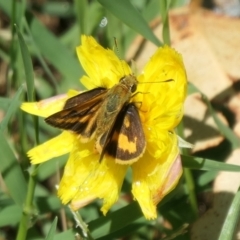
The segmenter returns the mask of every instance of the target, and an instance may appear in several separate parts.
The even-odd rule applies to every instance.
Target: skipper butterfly
[[[95,149],[100,155],[100,163],[106,154],[117,162],[123,164],[128,164],[137,161],[144,153],[146,146],[145,138],[138,110],[134,103],[129,101],[136,91],[138,82],[135,76],[131,75],[123,76],[119,81],[120,82],[109,89],[100,87],[87,91],[68,99],[65,104],[62,110],[52,115],[45,119],[47,123],[55,127],[66,130],[70,130],[79,135],[81,142],[88,142],[93,139],[95,139]]]

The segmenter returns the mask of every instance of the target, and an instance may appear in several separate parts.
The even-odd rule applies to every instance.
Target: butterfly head
[[[119,80],[119,84],[120,83],[124,85],[133,93],[136,91],[138,82],[135,76],[131,75],[128,75],[123,77]]]

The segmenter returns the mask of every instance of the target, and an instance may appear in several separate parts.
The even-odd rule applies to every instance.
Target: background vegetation
[[[62,206],[56,195],[55,185],[59,182],[62,169],[68,156],[59,157],[36,167],[31,166],[25,153],[33,146],[47,140],[59,132],[55,129],[47,126],[42,119],[37,119],[19,110],[20,102],[38,100],[65,92],[69,89],[83,89],[78,80],[83,75],[83,71],[77,59],[75,49],[79,44],[81,34],[92,35],[105,47],[113,48],[114,43],[113,38],[117,38],[120,58],[124,58],[129,47],[138,35],[158,46],[164,43],[170,44],[168,13],[170,8],[182,6],[187,3],[180,0],[171,1],[150,0],[123,0],[119,1],[107,0],[89,1],[85,0],[65,1],[58,0],[40,1],[28,1],[0,0],[0,117],[0,169],[2,177],[0,183],[0,239],[40,239],[56,240],[75,239],[84,239],[80,228],[75,228],[75,221],[72,214],[67,206]],[[217,172],[221,170],[234,171],[240,171],[240,167],[221,162],[225,159],[224,151],[216,153],[213,148],[206,152],[200,152],[191,157],[188,152],[183,152],[182,160],[185,170],[183,177],[177,188],[160,203],[158,208],[159,216],[157,220],[151,221],[144,219],[137,203],[130,200],[129,194],[131,182],[127,175],[120,200],[104,218],[99,211],[100,202],[96,202],[84,208],[80,212],[81,216],[88,225],[90,234],[86,239],[190,239],[191,234],[190,227],[200,216],[201,202],[201,194],[205,192],[211,192],[212,182],[216,177]],[[198,93],[209,110],[228,147],[235,149],[239,147],[239,140],[229,127],[223,124],[208,100],[193,84],[189,84],[189,94]],[[218,239],[233,239],[236,224],[238,220],[239,206],[239,192],[234,195],[231,207],[226,210],[226,217],[219,232]],[[162,36],[155,36],[148,24],[161,15],[163,25]],[[178,131],[183,132],[183,124]],[[103,22],[104,17],[108,24]],[[209,208],[205,202],[204,207]],[[77,238],[76,231],[80,234]]]

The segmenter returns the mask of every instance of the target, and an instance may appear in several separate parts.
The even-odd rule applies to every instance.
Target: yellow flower
[[[170,47],[164,46],[156,51],[142,72],[137,78],[138,82],[137,94],[131,98],[131,102],[139,103],[139,113],[146,140],[146,149],[142,157],[132,164],[118,164],[105,154],[101,163],[99,161],[99,154],[94,153],[94,140],[82,144],[75,133],[68,131],[64,131],[58,136],[30,150],[28,154],[33,164],[37,164],[70,152],[70,156],[65,167],[64,173],[60,183],[58,194],[64,204],[71,202],[71,206],[75,211],[97,198],[103,199],[102,211],[104,215],[118,199],[124,177],[128,168],[131,167],[133,175],[132,190],[134,197],[139,203],[144,215],[148,219],[156,219],[156,206],[167,193],[174,189],[182,173],[181,161],[179,156],[178,139],[174,129],[181,120],[183,113],[183,104],[186,94],[186,75],[181,56]],[[87,75],[81,78],[81,82],[89,89],[99,87],[112,88],[125,75],[133,74],[127,63],[119,60],[112,50],[102,48],[92,37],[82,36],[82,45],[77,48],[78,57]],[[46,117],[62,109],[66,100],[78,92],[69,92],[68,94],[33,103],[24,103],[21,107],[24,111],[39,116]]]

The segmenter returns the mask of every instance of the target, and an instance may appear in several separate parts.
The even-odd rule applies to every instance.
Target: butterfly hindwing
[[[145,138],[138,110],[135,105],[130,103],[124,107],[122,111],[118,115],[110,134],[106,133],[102,135],[99,141],[99,145],[102,147],[102,151],[113,158],[118,162],[125,163],[133,162],[137,160],[137,159],[141,157],[145,150],[146,145]]]

